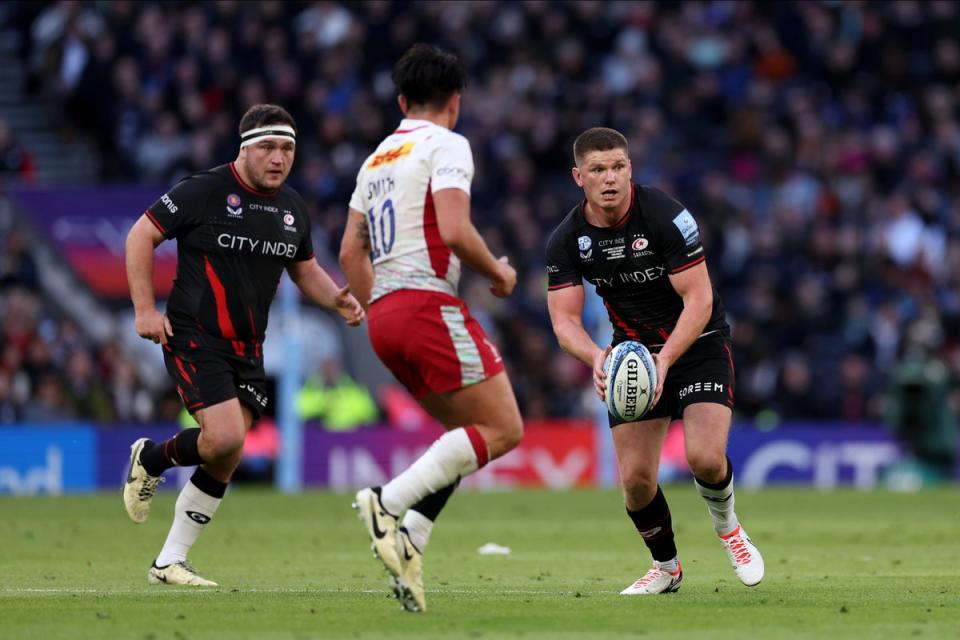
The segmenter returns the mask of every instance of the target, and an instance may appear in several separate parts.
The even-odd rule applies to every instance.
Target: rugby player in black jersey
[[[161,444],[142,437],[131,446],[130,468],[123,492],[125,508],[133,522],[144,523],[163,472],[173,466],[199,466],[177,498],[174,521],[163,547],[147,573],[151,583],[205,586],[217,584],[198,575],[187,561],[187,554],[203,527],[211,520],[240,461],[246,433],[267,405],[262,347],[270,304],[285,269],[307,299],[339,313],[349,325],[360,325],[365,312],[346,287],[340,289],[314,259],[307,208],[299,194],[284,183],[295,159],[296,123],[283,108],[273,105],[254,105],[240,121],[240,148],[236,161],[185,178],[154,203],[133,226],[126,241],[126,266],[138,335],[162,345],[166,366],[184,403],[200,424],[200,429],[185,429]],[[178,259],[176,279],[164,314],[157,309],[152,283],[154,250],[164,239],[177,239]]]
[[[622,423],[609,416],[627,512],[653,556],[653,568],[621,592],[624,596],[676,592],[682,579],[669,508],[657,479],[661,449],[671,419],[683,418],[686,457],[714,525],[739,579],[749,587],[761,582],[764,571],[763,559],[741,526],[734,511],[733,470],[725,452],[732,415],[734,372],[723,306],[710,280],[696,222],[685,207],[658,189],[632,183],[627,140],[613,129],[593,128],[582,133],[574,143],[573,179],[584,190],[585,200],[570,211],[549,239],[546,258],[549,285],[548,306],[553,328],[562,349],[593,368],[595,389],[602,399],[606,389],[603,365],[613,345],[601,349],[582,327],[583,279],[593,284],[605,304],[614,329],[613,344],[632,339],[648,346],[657,365],[658,381],[652,409],[638,422]]]

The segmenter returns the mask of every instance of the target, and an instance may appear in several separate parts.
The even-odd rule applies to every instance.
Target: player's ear
[[[571,174],[575,182],[579,187],[583,187],[583,184],[579,168],[575,165],[571,170]]]
[[[409,107],[407,100],[401,93],[397,98],[397,101],[400,109],[404,116],[407,114]]]

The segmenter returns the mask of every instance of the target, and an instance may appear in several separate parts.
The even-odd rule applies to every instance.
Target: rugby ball
[[[629,422],[637,421],[647,412],[652,404],[657,382],[657,371],[653,357],[643,344],[633,341],[626,341],[615,346],[609,355],[605,369],[607,385],[605,403],[610,414],[618,420]]]

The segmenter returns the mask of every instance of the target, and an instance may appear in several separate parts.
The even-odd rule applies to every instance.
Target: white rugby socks
[[[406,513],[403,519],[402,525],[407,531],[413,545],[422,553],[424,552],[430,537],[434,522],[425,516],[410,508]]]
[[[156,566],[163,567],[185,560],[190,549],[196,541],[204,527],[212,518],[220,504],[227,485],[214,479],[204,472],[202,468],[198,468],[191,480],[186,483],[180,493],[175,505],[174,520],[163,547],[155,562]],[[221,497],[216,497],[198,488],[197,483],[214,493],[219,493]]]
[[[399,515],[428,495],[436,492],[456,482],[459,477],[464,477],[485,465],[489,457],[485,442],[476,427],[456,428],[446,433],[436,440],[426,452],[407,469],[395,478],[382,487],[381,503],[388,512]]]
[[[725,535],[737,527],[739,522],[734,510],[735,502],[732,465],[728,457],[727,462],[728,471],[724,480],[716,484],[706,483],[694,478],[696,488],[705,501],[716,531],[720,535]]]

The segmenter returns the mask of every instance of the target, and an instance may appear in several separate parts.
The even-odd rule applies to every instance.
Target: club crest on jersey
[[[588,236],[580,236],[578,239],[578,246],[580,253],[580,258],[584,260],[590,259],[592,255],[592,239]]]
[[[295,219],[291,212],[285,209],[285,215],[283,216],[284,230],[290,232],[295,232],[298,230],[293,226]]]
[[[652,255],[654,251],[650,250],[650,243],[648,239],[642,236],[636,236],[631,244],[632,257],[636,258],[638,257]]]
[[[237,218],[242,218],[241,198],[236,194],[232,193],[226,197],[226,210],[228,217]]]

